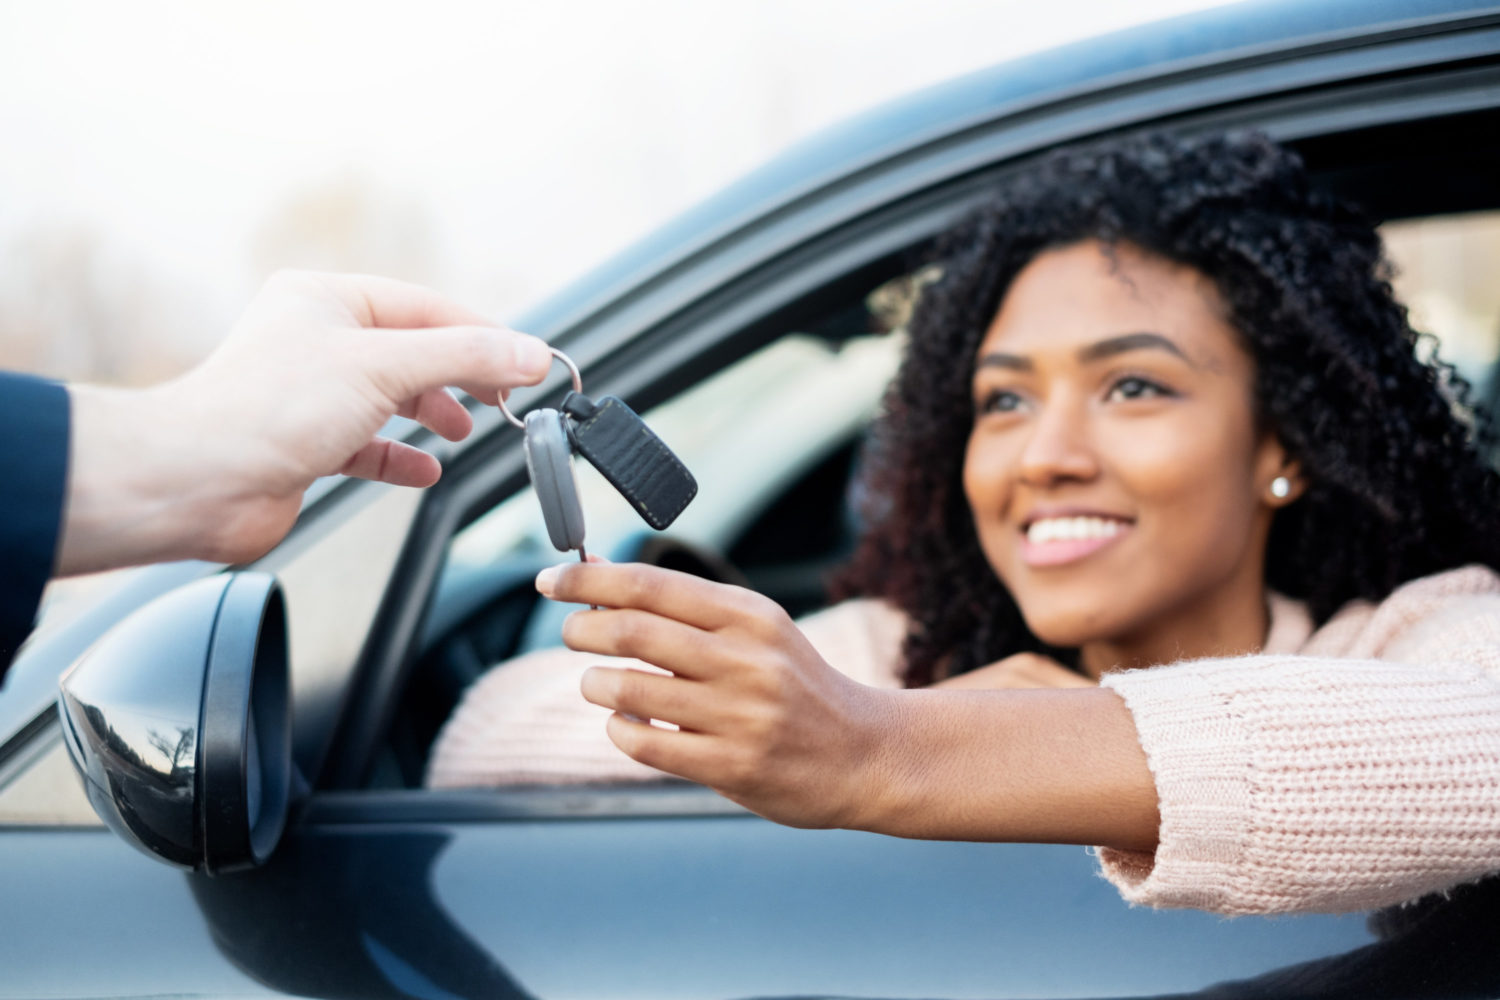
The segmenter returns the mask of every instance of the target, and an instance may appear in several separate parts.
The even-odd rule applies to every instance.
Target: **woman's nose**
[[[1063,481],[1088,481],[1098,474],[1098,461],[1089,439],[1086,415],[1076,406],[1059,401],[1056,405],[1043,408],[1032,425],[1031,433],[1020,456],[1019,477],[1030,486],[1047,487]]]

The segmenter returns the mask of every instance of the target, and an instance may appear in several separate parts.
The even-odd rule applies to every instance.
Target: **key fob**
[[[574,390],[562,402],[563,411],[574,420],[566,429],[574,446],[631,504],[652,528],[662,530],[668,527],[695,496],[698,488],[696,480],[677,457],[622,400],[607,395],[596,402]]]
[[[529,475],[542,509],[548,536],[554,547],[563,552],[582,549],[585,534],[583,514],[571,465],[571,449],[564,416],[557,409],[535,409],[526,415],[524,426],[524,450]]]

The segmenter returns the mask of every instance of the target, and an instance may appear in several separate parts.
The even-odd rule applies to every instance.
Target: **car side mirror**
[[[291,804],[292,780],[287,625],[283,596],[273,575],[236,571],[197,581],[152,601],[117,624],[64,673],[60,681],[59,712],[67,745],[95,811],[120,837],[153,857],[176,866],[212,874],[263,864],[280,839]]]

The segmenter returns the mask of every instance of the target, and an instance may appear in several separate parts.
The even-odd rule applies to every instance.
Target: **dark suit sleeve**
[[[25,376],[0,373],[0,678],[33,625],[43,587],[53,572],[62,521],[68,462],[70,410],[68,393],[63,385]]]

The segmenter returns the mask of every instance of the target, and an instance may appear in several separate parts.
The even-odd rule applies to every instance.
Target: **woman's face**
[[[1036,636],[1056,646],[1080,647],[1092,642],[1162,646],[1161,639],[1228,631],[1247,614],[1260,615],[1264,552],[1271,514],[1270,481],[1284,472],[1284,453],[1272,436],[1257,429],[1252,406],[1253,365],[1209,278],[1124,243],[1112,249],[1088,241],[1043,253],[1017,275],[978,351],[973,386],[976,417],[965,456],[964,485],[982,548]]]

